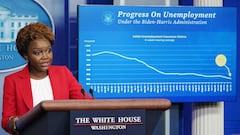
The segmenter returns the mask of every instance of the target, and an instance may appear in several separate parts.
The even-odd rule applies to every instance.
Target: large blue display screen
[[[95,98],[99,99],[150,98],[169,98],[172,102],[203,101],[222,101],[233,100],[236,95],[236,8],[208,7],[154,7],[132,6],[78,6],[79,36],[79,57],[78,61],[79,65],[79,82],[83,85],[86,90],[92,89],[94,93]]]

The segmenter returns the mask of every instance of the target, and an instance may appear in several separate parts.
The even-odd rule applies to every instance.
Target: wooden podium
[[[122,100],[60,100],[44,101],[40,103],[27,113],[23,116],[17,121],[17,128],[20,132],[21,135],[76,135],[80,134],[87,135],[128,135],[132,134],[145,135],[152,135],[153,133],[164,134],[164,123],[163,112],[171,107],[171,102],[166,99],[124,99]]]

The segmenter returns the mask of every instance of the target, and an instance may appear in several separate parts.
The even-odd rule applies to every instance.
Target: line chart
[[[207,8],[199,8],[155,7],[101,7],[89,8],[80,6],[78,11],[79,15],[78,44],[78,73],[79,81],[83,86],[87,90],[91,89],[94,93],[95,98],[100,99],[151,98],[167,98],[174,102],[216,101],[231,100],[235,98],[236,94],[236,67],[236,54],[236,11],[231,9],[217,8],[205,9]],[[156,18],[149,16],[142,18],[139,15],[131,19],[126,16],[118,16],[118,10],[129,12],[137,12],[141,11],[147,14],[151,15],[152,11],[158,11],[160,16],[162,12],[181,13],[186,11],[207,13],[212,12],[216,13],[217,18],[201,18],[201,20],[195,20],[192,18],[186,18],[189,20],[180,20],[180,18],[169,17],[160,17]],[[147,24],[146,21],[151,22],[170,22],[168,23],[151,23]],[[190,22],[200,21],[205,22],[204,24]],[[226,20],[223,16],[230,17]],[[177,23],[169,23],[171,22],[179,22]],[[227,26],[224,24],[232,24]],[[122,23],[124,21],[129,23]]]
[[[110,54],[118,56],[125,59],[132,60],[136,61],[143,64],[147,67],[161,74],[166,75],[178,75],[183,76],[190,75],[203,77],[212,78],[220,78],[231,79],[231,77],[220,75],[207,75],[195,73],[169,73],[161,71],[152,66],[151,66],[143,61],[136,58],[132,58],[130,57],[124,56],[118,53],[109,51],[104,51],[96,53],[95,53],[90,56],[95,56],[103,54]],[[229,68],[228,69],[229,71]]]

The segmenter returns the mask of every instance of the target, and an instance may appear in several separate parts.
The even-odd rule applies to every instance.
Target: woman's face
[[[52,49],[51,45],[49,41],[45,39],[38,39],[31,42],[30,43],[28,49],[27,54],[24,56],[27,61],[28,59],[29,68],[31,76],[32,78],[34,75],[34,78],[43,77],[45,77],[48,73],[48,69],[49,67],[52,63],[53,56]]]

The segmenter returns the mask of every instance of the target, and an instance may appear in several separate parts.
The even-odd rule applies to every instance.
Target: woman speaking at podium
[[[82,87],[70,71],[66,66],[55,66],[51,65],[53,57],[52,47],[54,43],[55,39],[54,35],[50,28],[47,25],[40,22],[36,23],[32,23],[26,26],[20,30],[17,36],[16,43],[17,49],[20,55],[27,61],[27,65],[20,71],[9,75],[5,77],[4,83],[2,117],[2,125],[3,129],[12,134],[17,134],[16,128],[15,124],[19,117],[23,115],[30,110],[39,103],[44,100],[74,99],[93,99],[87,92],[83,93],[80,91]]]

